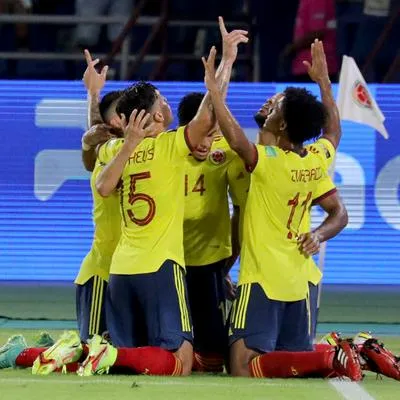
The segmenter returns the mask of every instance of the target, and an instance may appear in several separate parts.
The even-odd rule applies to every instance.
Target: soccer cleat
[[[337,346],[340,340],[341,340],[340,335],[340,334],[336,332],[332,332],[328,334],[327,334],[321,338],[321,340],[317,343],[322,344],[328,344],[333,346]]]
[[[62,334],[55,344],[46,350],[37,357],[33,364],[32,370],[32,374],[37,375],[47,375],[61,368],[63,373],[66,370],[65,365],[79,360],[83,351],[81,342],[78,334],[74,331],[67,331]]]
[[[349,340],[340,340],[336,347],[333,362],[333,368],[339,376],[345,376],[349,378],[353,381],[361,381],[363,377],[359,360],[354,344]]]
[[[396,380],[400,380],[400,359],[384,347],[383,343],[379,343],[375,338],[368,338],[359,349],[360,356],[365,360],[365,364],[364,369],[381,374]]]
[[[10,337],[7,341],[0,349],[0,369],[9,368],[15,368],[15,363],[18,356],[26,347],[27,349],[27,343],[22,335],[15,335]]]
[[[81,365],[77,373],[81,376],[89,376],[97,374],[102,375],[100,374],[108,373],[109,369],[116,362],[118,350],[114,347],[105,339],[98,335],[94,335],[91,339],[88,340],[89,353],[87,357]]]
[[[53,346],[55,342],[48,332],[42,332],[36,337],[35,338],[35,342],[34,347],[49,347]]]

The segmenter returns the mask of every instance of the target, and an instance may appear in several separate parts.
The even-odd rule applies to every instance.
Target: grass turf
[[[59,400],[66,400],[119,399],[132,398],[136,400],[149,399],[156,400],[203,399],[207,398],[219,400],[228,399],[276,399],[335,400],[343,398],[330,384],[328,380],[318,379],[261,379],[233,378],[221,375],[216,376],[196,374],[186,378],[153,377],[141,376],[102,376],[83,378],[73,374],[66,375],[54,374],[45,377],[41,376],[32,376],[29,369],[7,369],[0,371],[0,400],[10,399],[17,400],[52,398]],[[381,380],[376,378],[374,374],[368,374],[361,385],[376,400],[391,400],[397,398],[400,388],[400,382],[385,378]],[[396,353],[400,353],[400,337],[387,337],[382,339],[388,347]],[[33,330],[21,330],[30,345],[39,331]],[[4,343],[15,331],[0,329],[0,343]],[[56,338],[61,331],[49,331]]]

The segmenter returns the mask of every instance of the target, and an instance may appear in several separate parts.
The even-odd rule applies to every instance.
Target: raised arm
[[[320,243],[328,240],[334,237],[342,231],[346,226],[348,222],[348,216],[346,208],[337,191],[329,196],[323,199],[318,203],[328,215],[321,225],[311,232],[300,235],[299,240],[300,249],[307,255],[312,255],[318,253]]]
[[[141,110],[139,114],[135,108],[130,117],[129,122],[125,130],[125,140],[120,150],[108,164],[104,168],[96,180],[96,188],[99,194],[104,197],[108,197],[116,188],[122,175],[125,166],[137,146],[143,139],[146,135],[147,129],[144,128],[151,114],[145,114],[145,110]],[[123,123],[125,126],[125,118],[123,115]]]
[[[223,43],[223,55],[215,76],[219,90],[221,91],[223,99],[225,99],[228,87],[230,81],[233,63],[235,62],[237,55],[239,43],[248,43],[247,33],[249,32],[242,30],[235,30],[229,33],[227,31],[222,17],[219,17],[219,25]],[[210,94],[208,92],[200,105],[197,113],[194,118],[189,124],[187,128],[187,133],[191,147],[196,147],[209,132],[215,123],[215,115],[212,107]]]
[[[223,134],[230,146],[241,158],[250,169],[255,164],[257,153],[254,144],[248,140],[244,132],[228,108],[225,104],[223,96],[219,89],[215,76],[215,57],[216,51],[214,47],[213,47],[207,60],[203,58],[202,59],[205,69],[205,83],[209,92],[216,117],[221,130]]]
[[[340,116],[333,94],[329,77],[326,59],[322,42],[317,39],[311,45],[312,64],[304,60],[303,63],[307,67],[310,78],[319,85],[322,101],[325,106],[328,113],[328,119],[323,131],[323,136],[331,142],[336,149],[340,142],[342,132],[341,131]]]

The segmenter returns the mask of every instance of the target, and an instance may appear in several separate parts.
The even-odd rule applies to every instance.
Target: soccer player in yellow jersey
[[[205,80],[221,130],[232,148],[238,153],[251,173],[250,186],[245,211],[238,294],[232,314],[230,332],[231,370],[233,375],[240,376],[274,377],[307,376],[320,373],[330,369],[355,380],[361,380],[362,376],[359,362],[353,346],[348,342],[340,342],[336,348],[318,352],[313,350],[310,334],[308,296],[309,264],[313,262],[311,255],[318,251],[319,243],[337,235],[347,225],[347,212],[338,200],[338,195],[332,182],[328,178],[328,153],[335,151],[328,139],[321,145],[309,150],[302,145],[305,141],[318,137],[326,121],[326,108],[310,93],[304,89],[287,88],[280,97],[276,97],[265,123],[265,128],[274,135],[275,145],[265,146],[251,144],[242,130],[224,103],[214,77],[215,73],[212,61],[203,60],[206,71]],[[328,213],[328,217],[315,231],[310,231],[310,207],[316,200]]]
[[[226,326],[226,292],[231,282],[225,271],[226,265],[233,252],[231,240],[231,226],[228,197],[228,188],[232,183],[230,179],[230,165],[237,155],[229,146],[224,137],[218,132],[218,127],[214,125],[201,144],[189,154],[186,165],[184,182],[185,206],[183,237],[189,305],[193,323],[194,341],[194,356],[193,371],[222,372],[228,348],[228,338]],[[204,97],[203,93],[194,92],[186,95],[179,103],[178,110],[179,126],[185,126],[193,119]]]
[[[113,91],[108,93],[99,101],[100,92],[104,86],[106,77],[107,66],[99,74],[94,68],[98,60],[93,61],[89,52],[85,51],[86,60],[88,65],[84,75],[84,82],[88,92],[89,104],[88,122],[90,129],[82,136],[82,159],[86,169],[92,171],[90,182],[93,199],[93,212],[94,234],[92,246],[82,263],[78,274],[75,280],[76,288],[76,305],[78,326],[81,340],[85,341],[94,334],[101,334],[106,331],[105,314],[105,296],[112,256],[121,234],[121,219],[119,209],[119,199],[116,193],[107,198],[101,197],[97,192],[95,185],[96,180],[104,165],[99,162],[96,158],[95,148],[112,137],[119,137],[123,135],[120,129],[120,119],[116,112],[116,105],[122,93],[121,91]]]
[[[170,108],[166,100],[152,84],[140,83],[124,93],[117,106],[117,112],[136,127],[131,135],[123,140],[111,140],[99,148],[98,159],[107,165],[97,179],[96,186],[101,196],[110,196],[119,185],[122,214],[122,234],[112,259],[107,297],[107,324],[113,344],[119,347],[130,347],[129,359],[135,372],[170,375],[186,375],[191,372],[193,356],[191,319],[187,304],[186,286],[184,278],[183,227],[184,199],[184,169],[188,154],[196,148],[208,134],[215,121],[209,101],[209,95],[206,95],[194,119],[185,127],[181,127],[175,132],[165,132],[172,119]],[[245,31],[235,31],[227,33],[221,20],[224,46],[230,45],[230,56],[223,56],[217,76],[221,90],[225,92],[230,76],[232,64],[236,57],[238,44],[248,40]],[[93,348],[84,364],[84,369],[94,372],[98,369],[99,359],[107,358],[106,350],[115,355],[109,365],[120,365],[126,361],[126,351],[104,344],[102,350]],[[146,136],[143,123],[147,118],[152,121],[147,128],[152,130],[152,137]],[[214,47],[209,56],[215,58]],[[150,347],[135,348],[144,344]],[[143,118],[143,112],[149,113]]]

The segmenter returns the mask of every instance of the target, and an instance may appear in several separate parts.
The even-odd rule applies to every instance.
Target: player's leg
[[[107,282],[98,276],[94,276],[83,284],[76,284],[76,304],[78,327],[81,340],[85,341],[94,334],[98,334],[100,335],[106,331],[105,305],[105,301]]]
[[[275,350],[276,343],[281,322],[281,316],[283,312],[283,307],[282,303],[269,300],[259,284],[255,283],[253,284],[246,284],[238,286],[237,296],[233,304],[230,320],[229,338],[230,348],[230,367],[232,376],[249,376],[253,375],[251,361],[261,354]]]
[[[156,375],[187,375],[191,372],[193,356],[192,344],[191,323],[187,302],[186,286],[182,268],[170,261],[166,261],[158,271],[153,273],[133,275],[129,276],[131,283],[131,290],[140,298],[140,302],[145,314],[148,333],[148,340],[149,346],[137,348],[125,347],[116,348],[97,335],[89,343],[90,352],[79,373],[83,375],[90,375],[96,373],[103,373],[111,367],[121,367],[130,369],[134,373]],[[117,332],[121,327],[113,327],[106,313],[111,337],[114,343],[116,337],[120,343],[130,342],[125,338]],[[113,277],[110,278],[109,288],[113,287]]]
[[[212,372],[223,372],[224,358],[226,358],[228,346],[228,339],[226,323],[226,305],[223,284],[222,267],[224,262],[218,262],[211,265],[203,266],[186,266],[186,278],[190,310],[193,322],[194,341],[193,344],[194,350],[193,371]]]
[[[134,276],[130,275],[122,275],[110,274],[109,282],[106,293],[106,299],[105,303],[107,327],[112,343],[117,347],[136,347],[138,344],[136,335],[137,329],[136,295],[133,284]]]
[[[326,376],[327,371],[350,377],[353,380],[361,380],[362,376],[360,367],[357,356],[352,345],[348,342],[341,342],[335,347],[329,347],[324,351],[313,351],[310,334],[311,326],[311,322],[309,316],[309,310],[308,299],[294,302],[286,302],[281,326],[276,346],[277,351],[262,355],[253,359],[251,363],[253,376],[260,377],[278,377],[282,378],[295,377]]]
[[[316,337],[316,333],[318,316],[318,301],[319,285],[314,285],[313,283],[309,282],[309,301],[311,325],[311,339],[314,343]]]

